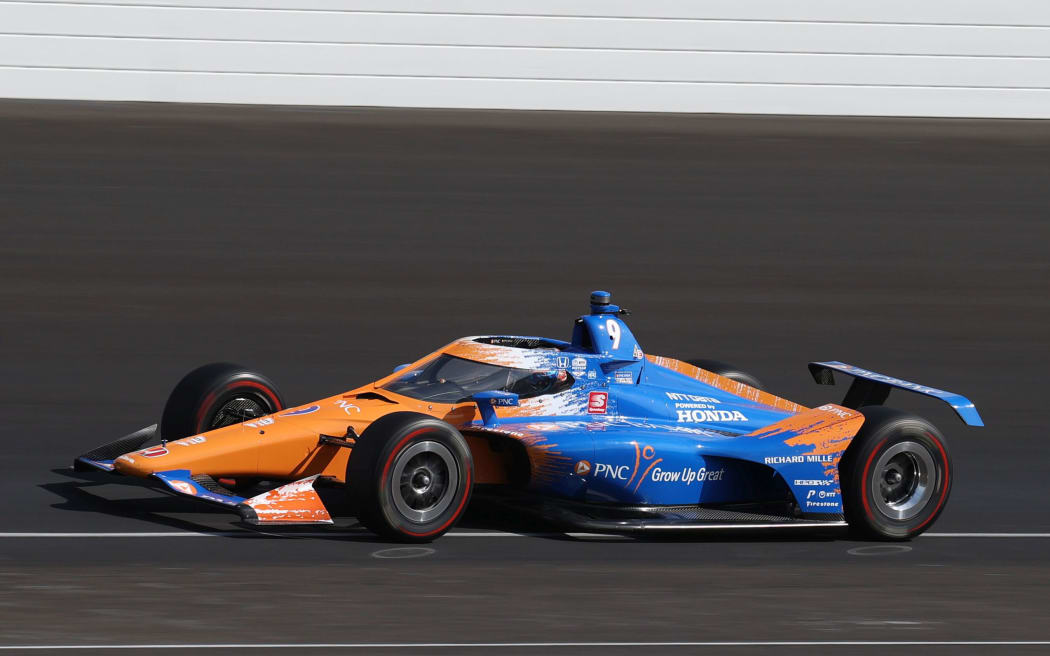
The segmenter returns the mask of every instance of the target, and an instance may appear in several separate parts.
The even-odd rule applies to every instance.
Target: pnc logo
[[[595,477],[609,478],[617,480],[628,480],[628,475],[631,471],[631,467],[627,465],[613,465],[597,463],[595,467]]]
[[[591,464],[585,460],[580,460],[576,465],[575,469],[575,473],[580,476],[584,476],[588,474],[591,470]]]

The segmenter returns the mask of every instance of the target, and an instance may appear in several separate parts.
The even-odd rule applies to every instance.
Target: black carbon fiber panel
[[[79,457],[91,460],[112,460],[119,456],[129,452],[137,450],[156,436],[158,425],[154,424],[114,441],[98,447]]]

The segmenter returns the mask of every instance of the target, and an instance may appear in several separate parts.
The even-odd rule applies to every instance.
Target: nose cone
[[[146,477],[157,471],[164,471],[176,469],[187,469],[186,462],[195,459],[190,455],[181,451],[184,447],[174,441],[163,445],[154,446],[120,456],[114,462],[115,469],[121,473],[127,475],[141,477]],[[205,440],[202,435],[187,439]],[[204,443],[199,440],[197,444]]]
[[[220,472],[231,475],[253,475],[257,472],[258,460],[256,449],[258,442],[258,432],[239,425],[233,425],[203,434],[172,441],[125,454],[115,460],[114,465],[117,471],[130,476],[147,477],[156,472],[184,469],[196,473],[211,473]]]

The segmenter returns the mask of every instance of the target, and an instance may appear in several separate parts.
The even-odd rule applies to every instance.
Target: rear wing
[[[965,397],[954,393],[925,386],[895,378],[836,361],[812,362],[807,366],[817,384],[834,385],[833,370],[855,377],[841,405],[853,409],[857,409],[863,406],[882,405],[893,387],[937,398],[949,404],[963,422],[971,426],[985,426],[973,403]]]

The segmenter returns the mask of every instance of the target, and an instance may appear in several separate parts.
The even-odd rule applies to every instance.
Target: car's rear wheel
[[[469,446],[461,434],[449,424],[422,414],[399,411],[385,416],[372,423],[357,440],[351,453],[347,476],[352,503],[362,524],[379,535],[404,542],[428,542],[447,532],[462,515],[470,498],[474,481],[473,462]]]
[[[706,359],[691,359],[686,362],[700,368],[760,390],[764,390],[762,383],[754,376],[737,367],[719,361]]]
[[[951,487],[951,461],[945,439],[934,426],[922,418],[889,408],[874,406],[861,408],[865,422],[845,453],[839,467],[845,513],[852,531],[862,537],[891,540],[905,540],[917,536],[929,528],[944,509]]]
[[[238,365],[227,363],[213,363],[197,368],[188,374],[176,385],[165,406],[161,423],[161,435],[168,440],[178,439],[270,414],[286,407],[282,397],[273,383],[268,378]]]

